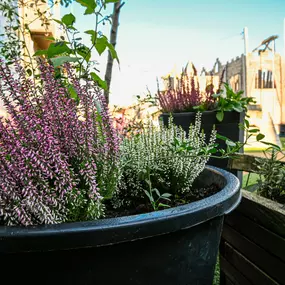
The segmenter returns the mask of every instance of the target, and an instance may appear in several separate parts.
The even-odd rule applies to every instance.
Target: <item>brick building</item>
[[[208,72],[204,70],[203,72],[207,74],[211,73],[215,76],[221,76],[224,69],[224,74],[223,81],[229,83],[232,88],[236,91],[243,90],[245,96],[253,97],[256,101],[256,104],[251,106],[249,111],[250,119],[250,123],[260,128],[261,130],[272,142],[279,143],[278,135],[285,136],[285,61],[283,57],[269,49],[260,49],[247,54],[247,56],[243,55],[232,60],[223,65],[218,58],[212,70]]]

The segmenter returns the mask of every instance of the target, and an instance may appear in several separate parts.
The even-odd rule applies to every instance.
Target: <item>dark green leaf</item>
[[[63,56],[58,56],[60,57],[52,58],[51,60],[55,68],[56,67],[61,66],[63,64],[67,62],[77,62],[79,59],[75,57]]]
[[[97,51],[99,54],[100,55],[104,52],[108,44],[108,41],[106,37],[104,36],[99,38],[98,38],[96,42],[95,47]]]
[[[89,61],[91,57],[91,53],[89,49],[89,48],[84,45],[80,46],[77,50],[77,53],[84,58],[85,61],[86,59],[86,62],[90,62]]]
[[[66,53],[70,54],[71,53],[71,49],[65,44],[67,43],[62,42],[59,42],[55,43],[51,43],[48,49],[47,54],[49,58],[51,58],[57,55],[64,54],[62,53]]]
[[[97,33],[93,30],[89,30],[85,31],[85,33],[91,35],[91,40],[92,44],[95,44],[97,36]]]
[[[261,143],[266,144],[264,145],[269,145],[278,150],[281,151],[281,149],[278,145],[268,142],[261,141]]]
[[[96,0],[77,0],[75,1],[79,3],[84,7],[86,7],[85,13],[84,13],[85,15],[94,13],[97,5],[95,1]]]
[[[106,81],[102,80],[96,73],[92,72],[90,74],[93,80],[99,84],[97,85],[105,90],[107,90],[107,85]]]
[[[265,135],[264,135],[260,133],[256,136],[256,140],[259,141],[263,139],[264,137],[265,139]]]
[[[37,50],[33,56],[36,56],[47,55],[47,50],[38,50],[38,52]]]
[[[80,101],[79,97],[73,85],[69,84],[71,85],[68,85],[68,90],[70,97],[70,98],[74,99],[77,104],[78,105]]]
[[[217,112],[216,117],[219,122],[223,121],[224,115],[223,111],[219,111],[221,112]]]
[[[247,131],[250,133],[258,133],[260,130],[256,128],[257,129],[251,129]]]
[[[53,19],[54,21],[61,25],[63,25],[63,24],[60,20],[56,19]]]
[[[117,60],[118,64],[119,63],[119,59],[118,58],[117,53],[114,47],[111,43],[108,42],[107,44],[107,48],[108,47],[111,54],[112,58]]]
[[[53,37],[47,37],[44,39],[51,41],[55,41],[55,38]]]
[[[32,70],[31,69],[27,69],[26,71],[29,77],[30,76],[32,75]]]
[[[68,27],[68,26],[72,26],[75,22],[76,18],[75,17],[72,13],[68,14],[67,14],[63,16],[61,20],[62,20],[63,23]]]
[[[230,140],[228,138],[217,133],[216,136],[217,139],[220,139],[224,141]]]

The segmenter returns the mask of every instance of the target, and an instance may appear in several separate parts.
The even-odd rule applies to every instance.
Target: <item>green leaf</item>
[[[96,73],[92,72],[90,74],[93,80],[98,83],[98,86],[105,90],[107,90],[107,85],[106,81],[102,80]]]
[[[215,148],[211,148],[213,149],[209,149],[208,152],[208,153],[212,154],[217,153],[217,149]]]
[[[172,196],[172,194],[168,193],[163,193],[161,196],[161,197],[166,198],[168,198]]]
[[[39,50],[35,52],[33,56],[38,56],[47,55],[47,50]]]
[[[226,144],[229,146],[233,147],[237,145],[232,141],[230,140],[226,140]]]
[[[247,128],[249,128],[250,125],[248,120],[245,119],[244,121]]]
[[[83,7],[87,7],[86,8],[84,15],[90,14],[94,13],[97,5],[95,1],[96,0],[76,0],[76,2],[77,2],[83,6]]]
[[[150,193],[146,190],[144,190],[145,193],[151,202],[154,202],[154,200]]]
[[[245,110],[241,107],[243,106],[235,106],[234,105],[233,110],[235,110],[235,111],[240,113],[244,111]]]
[[[89,61],[91,57],[91,53],[89,49],[89,48],[84,45],[80,46],[77,50],[77,53],[81,56],[87,61],[85,62],[89,62]]]
[[[256,136],[256,140],[259,141],[263,139],[264,137],[265,139],[265,135],[264,135],[260,133]]]
[[[224,115],[223,111],[219,111],[218,113],[217,111],[216,117],[219,122],[223,121]]]
[[[101,36],[103,37],[98,38],[96,42],[95,47],[97,51],[99,54],[100,55],[104,52],[108,44],[108,41],[106,37],[105,36]]]
[[[56,67],[61,66],[63,64],[67,62],[78,62],[79,58],[75,57],[64,56],[61,56],[53,58],[51,60],[55,68]]]
[[[217,98],[221,96],[223,94],[219,93],[217,94],[212,94],[212,96],[213,98]]]
[[[80,99],[73,85],[69,84],[67,88],[70,96],[70,98],[74,99],[77,104],[78,105],[80,101]]]
[[[55,38],[51,36],[52,37],[45,37],[45,39],[51,41],[55,41]]]
[[[113,59],[116,59],[119,64],[119,61],[117,53],[114,47],[111,43],[108,42],[107,44],[107,48],[108,47],[110,52]]]
[[[258,133],[260,130],[256,128],[257,129],[251,129],[247,131],[250,133]]]
[[[71,53],[71,49],[65,44],[67,43],[62,42],[59,42],[55,43],[51,43],[47,51],[47,54],[49,58],[51,58],[57,55],[59,55],[65,53]]]
[[[61,25],[63,25],[63,23],[61,21],[57,19],[54,19],[52,20]]]
[[[165,204],[163,203],[159,203],[158,205],[158,209],[159,207],[170,208],[170,205]]]
[[[69,14],[67,14],[62,17],[62,19],[61,19],[64,24],[68,27],[68,26],[72,26],[74,24],[76,20],[75,16],[71,13]]]
[[[278,145],[268,142],[261,141],[261,143],[265,144],[266,145],[270,145],[271,146],[279,151],[281,151],[281,149]]]
[[[216,136],[217,139],[220,139],[224,141],[230,140],[228,138],[217,133]]]
[[[97,33],[93,30],[89,30],[85,31],[85,33],[91,35],[91,40],[92,44],[95,44],[97,36]]]
[[[115,3],[119,1],[120,0],[105,0],[105,3]]]
[[[29,77],[30,76],[32,75],[32,70],[31,69],[27,69],[26,71]]]
[[[161,196],[159,190],[157,188],[153,188],[152,191],[154,191],[159,198]]]

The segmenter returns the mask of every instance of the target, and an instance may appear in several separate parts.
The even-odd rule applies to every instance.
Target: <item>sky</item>
[[[280,36],[276,41],[276,52],[284,54],[284,34],[285,0],[154,0],[125,0],[125,4],[122,8],[120,16],[120,23],[116,48],[120,61],[120,67],[115,63],[113,71],[110,100],[111,104],[124,105],[132,104],[136,95],[145,95],[148,86],[151,92],[156,92],[156,79],[173,72],[179,72],[191,60],[200,71],[203,66],[210,70],[218,57],[223,64],[244,53],[244,42],[241,34],[244,27],[248,27],[248,40],[249,52],[259,45],[261,41],[272,35]],[[62,15],[70,11],[77,17],[76,26],[83,31],[88,30],[92,24],[92,19],[89,20],[82,16],[83,12],[79,4],[72,4],[73,6],[62,10]],[[100,57],[94,53],[94,58],[100,62],[99,68],[101,77],[104,77],[106,62],[106,56]],[[109,37],[109,26],[104,26],[103,31]],[[106,13],[110,13],[109,9]],[[88,42],[88,38],[84,38]]]

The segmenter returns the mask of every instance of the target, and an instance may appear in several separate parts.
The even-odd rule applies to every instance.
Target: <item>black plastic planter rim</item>
[[[165,113],[161,113],[161,115],[166,116],[171,116],[169,115],[175,116],[173,115],[178,116],[188,116],[194,114],[196,115],[199,111],[190,111],[188,112],[175,112]],[[209,110],[207,111],[203,111],[201,112],[200,110],[200,113],[209,115],[213,114],[213,115],[217,113],[217,111],[215,110]]]
[[[40,251],[61,250],[101,246],[113,244],[150,237],[189,228],[219,216],[229,213],[239,204],[241,197],[239,180],[232,174],[212,166],[206,166],[205,171],[212,175],[225,179],[225,187],[217,193],[207,198],[198,201],[173,208],[142,214],[115,218],[103,219],[92,221],[39,226],[19,227],[10,227],[4,226],[0,227],[0,253],[30,251]]]

